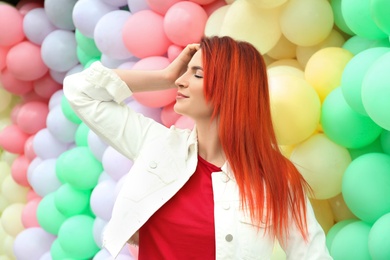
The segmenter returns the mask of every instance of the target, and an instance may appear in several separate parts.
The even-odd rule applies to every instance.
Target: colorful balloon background
[[[317,218],[327,235],[326,245],[334,259],[390,259],[390,74],[388,70],[390,63],[390,5],[388,0],[163,0],[21,0],[15,5],[0,1],[0,260],[112,259],[102,245],[101,235],[110,216],[113,204],[125,177],[133,162],[109,146],[87,127],[71,109],[62,92],[62,83],[65,76],[81,71],[97,59],[109,68],[140,69],[160,69],[166,67],[188,43],[198,42],[203,35],[225,35],[250,42],[262,53],[268,67],[272,117],[276,134],[282,153],[293,162],[313,189],[313,193],[308,194]],[[175,113],[173,109],[175,90],[139,93],[125,102],[128,106],[166,126],[193,128],[193,121]],[[124,247],[117,259],[137,259],[137,247]],[[285,253],[276,243],[272,259],[286,259]]]

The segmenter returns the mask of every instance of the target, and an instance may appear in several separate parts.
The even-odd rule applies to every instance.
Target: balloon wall
[[[63,96],[62,83],[65,76],[81,71],[98,59],[108,68],[143,69],[161,69],[168,65],[178,54],[186,44],[198,42],[203,35],[228,35],[237,39],[251,42],[264,56],[268,68],[272,116],[277,137],[283,154],[293,162],[314,190],[309,196],[318,220],[327,234],[327,246],[334,259],[390,259],[390,15],[390,2],[385,0],[165,0],[22,0],[15,6],[0,1],[0,259],[36,260],[63,259],[112,259],[102,245],[101,235],[110,216],[114,201],[124,177],[132,166],[132,162],[107,145],[76,116]],[[176,114],[172,109],[176,90],[164,91],[139,93],[127,101],[127,105],[165,125],[192,128],[194,122]],[[137,259],[137,247],[124,247],[117,259]],[[273,259],[284,259],[285,255],[278,244],[274,248]]]

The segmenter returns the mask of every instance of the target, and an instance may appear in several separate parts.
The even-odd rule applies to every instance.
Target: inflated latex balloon
[[[6,111],[10,104],[11,104],[12,100],[12,96],[9,92],[2,88],[0,88],[0,112]]]
[[[25,36],[23,30],[23,17],[21,13],[14,7],[10,5],[6,4],[0,4],[0,46],[12,46],[22,41]]]
[[[144,10],[138,12],[134,14],[128,19],[123,28],[123,40],[126,47],[132,54],[139,58],[146,58],[144,57],[163,55],[165,54],[168,48],[171,43],[164,31],[164,17],[150,10]]]
[[[35,93],[40,96],[44,98],[51,98],[54,93],[62,89],[62,85],[53,79],[54,78],[48,72],[47,74],[33,82],[33,88]]]
[[[330,206],[328,201],[327,200],[315,199],[310,199],[310,202],[312,207],[315,214],[315,216],[318,222],[321,226],[325,233],[326,234],[331,228],[334,224],[333,214]]]
[[[356,35],[354,36],[353,36],[347,40],[345,42],[342,47],[355,55],[370,48],[383,47],[390,47],[390,43],[388,39],[378,39],[374,40],[361,37],[357,35]]]
[[[18,112],[17,119],[17,124],[21,130],[28,134],[35,134],[40,130],[46,127],[46,119],[49,111],[46,103],[38,102],[33,102],[24,103]]]
[[[385,0],[374,0],[370,1],[370,10],[371,16],[377,26],[384,32],[388,35],[390,35],[390,21],[389,16],[387,11],[390,9],[390,2]]]
[[[52,242],[56,239],[53,235],[48,233],[39,227],[29,228],[24,230],[15,238],[14,243],[14,252],[17,259],[21,260],[38,259],[42,259],[41,257],[48,251],[50,250]]]
[[[40,227],[36,216],[36,212],[41,199],[42,198],[37,198],[29,200],[23,209],[21,218],[23,226],[27,229],[30,228],[36,227]]]
[[[221,30],[221,27],[223,23],[225,16],[227,12],[230,7],[230,5],[226,5],[219,8],[212,13],[208,18],[206,23],[204,32],[205,36],[209,37],[217,35],[219,35]]]
[[[104,3],[115,6],[116,7],[123,7],[127,5],[127,0],[102,0]]]
[[[350,0],[341,0],[341,11],[344,19],[347,25],[355,34],[364,38],[373,39],[381,39],[389,37],[385,32],[382,31],[374,21],[371,15],[371,11],[370,0],[362,0],[358,1]]]
[[[163,1],[157,0],[146,0],[147,3],[151,10],[162,15],[165,15],[169,8],[175,4],[181,1],[182,0],[167,0]],[[132,0],[127,0],[130,1]]]
[[[330,251],[333,241],[334,238],[341,229],[347,225],[356,221],[358,221],[355,219],[346,219],[348,220],[343,220],[333,225],[326,235],[326,244],[329,251]]]
[[[96,216],[106,221],[109,221],[111,217],[114,204],[115,200],[114,192],[116,184],[117,183],[113,180],[108,179],[97,184],[95,188],[92,190],[90,201],[92,210]]]
[[[390,131],[384,130],[381,134],[380,139],[381,145],[383,149],[383,150],[386,154],[390,155]]]
[[[15,182],[11,176],[12,175],[7,175],[4,179],[0,186],[2,195],[5,200],[7,201],[8,205],[15,203],[20,203],[25,204],[27,201],[26,197],[29,190],[29,188],[22,186],[21,186]]]
[[[2,214],[0,219],[2,225],[4,229],[7,234],[13,237],[15,237],[21,232],[24,230],[23,223],[22,225],[21,218],[22,212],[25,205],[22,203],[15,203],[10,205],[2,212]]]
[[[12,164],[11,169],[11,175],[15,182],[22,186],[28,187],[30,186],[27,179],[27,171],[30,161],[26,156],[22,155],[20,155],[20,156],[16,158]]]
[[[42,159],[47,159],[56,158],[64,152],[69,148],[69,144],[65,143],[58,139],[53,136],[50,131],[46,128],[42,129],[36,133],[33,139],[33,147],[36,154],[36,155]]]
[[[375,222],[370,231],[368,239],[368,245],[370,256],[374,259],[386,259],[390,258],[390,246],[389,233],[385,231],[390,230],[390,212],[381,217]]]
[[[89,148],[95,157],[95,158],[101,162],[102,162],[103,155],[108,146],[94,131],[89,131],[87,139]]]
[[[324,134],[315,134],[295,147],[290,157],[290,159],[296,166],[302,175],[312,188],[314,193],[314,194],[309,197],[322,200],[331,198],[337,195],[341,192],[341,187],[342,177],[351,160],[350,154],[347,149],[333,142]]]
[[[348,105],[343,96],[341,88],[335,88],[327,97],[322,105],[321,118],[321,123],[324,133],[334,142],[347,148],[355,149],[363,147],[371,143],[378,138],[381,133],[382,128],[375,123],[372,119],[356,112]]]
[[[34,190],[39,196],[44,197],[51,193],[55,191],[60,187],[61,187],[61,183],[59,179],[56,175],[56,159],[46,159],[39,163],[33,170],[28,172],[28,179],[31,186]]]
[[[45,37],[53,31],[57,29],[57,28],[49,19],[46,13],[44,8],[35,8],[26,14],[23,20],[23,29],[27,39],[33,43],[38,44],[36,45],[41,45]]]
[[[87,37],[80,32],[80,31],[76,29],[75,31],[75,35],[76,39],[77,47],[78,48],[82,49],[87,55],[94,57],[99,57],[101,56],[101,52],[97,47],[94,39],[89,37]]]
[[[127,11],[121,10],[117,10],[108,13],[101,18],[97,23],[94,30],[94,38],[97,48],[104,54],[113,58],[120,59],[124,59],[129,58],[133,56],[125,46],[122,35],[124,25],[130,17],[131,13]]]
[[[365,154],[370,153],[383,153],[382,145],[380,139],[380,137],[379,137],[371,143],[367,145],[360,148],[352,149],[348,149],[352,159],[353,160],[358,157]],[[383,130],[382,133],[384,132]],[[382,134],[381,135],[382,137]]]
[[[345,42],[345,40],[343,36],[337,31],[336,30],[332,30],[326,39],[319,43],[315,45],[311,46],[297,46],[296,51],[296,57],[299,62],[302,66],[303,67],[305,67],[308,61],[313,54],[322,49],[328,47],[342,47]]]
[[[0,71],[4,69],[6,66],[6,57],[8,52],[10,48],[11,47],[6,47],[0,46]]]
[[[88,126],[83,122],[78,126],[78,127],[75,134],[75,144],[78,146],[88,146],[88,134],[90,130]]]
[[[280,16],[280,24],[282,32],[287,39],[296,44],[302,46],[309,46],[317,44],[323,41],[330,33],[333,27],[333,22],[334,22],[332,9],[329,2],[325,0],[319,0],[315,1],[309,0],[290,0],[283,7]]]
[[[272,49],[267,52],[267,55],[274,59],[278,60],[281,59],[291,59],[296,57],[296,50],[297,46],[291,42],[285,37],[282,35],[277,43]]]
[[[272,118],[277,140],[280,145],[291,145],[296,144],[306,139],[314,133],[318,125],[320,118],[320,101],[317,94],[312,87],[308,84],[306,80],[300,77],[286,74],[281,74],[277,75],[270,75],[269,80],[271,110]]]
[[[81,120],[75,113],[71,107],[68,100],[67,100],[65,96],[63,96],[61,102],[61,108],[64,115],[69,121],[76,124],[80,124],[82,122]]]
[[[12,153],[17,154],[22,154],[24,151],[24,145],[26,141],[29,137],[29,134],[28,134],[23,131],[16,125],[12,124],[4,128],[0,133],[0,146],[5,150]]]
[[[131,13],[133,13],[133,14],[139,11],[146,10],[150,10],[150,8],[146,0],[127,0],[127,5]],[[166,1],[159,1],[162,3],[168,2]],[[109,1],[111,0],[107,0]]]
[[[54,235],[58,235],[59,230],[62,225],[67,218],[56,208],[54,199],[55,197],[55,193],[53,192],[44,197],[43,197],[38,206],[37,211],[37,218],[39,223],[42,228],[43,229],[47,232]]]
[[[70,31],[62,30],[55,30],[48,35],[44,40],[41,47],[41,55],[43,60],[47,67],[53,70],[60,72],[65,72],[77,65],[78,63],[76,52],[76,42],[74,33]]]
[[[334,218],[334,221],[337,222],[350,219],[357,219],[357,218],[351,211],[346,204],[344,199],[342,193],[341,193],[336,196],[332,198],[328,199],[328,201],[332,209],[333,214]]]
[[[245,1],[235,1],[226,13],[225,18],[221,27],[220,36],[230,36],[238,40],[246,41],[252,44],[262,53],[266,53],[275,46],[282,34],[279,23],[280,11],[278,8],[270,9],[261,9],[252,3]],[[254,29],[257,33],[252,33]]]
[[[93,228],[93,235],[95,243],[101,248],[102,248],[94,257],[95,260],[101,259],[99,258],[102,257],[103,257],[103,253],[104,255],[104,257],[109,257],[110,255],[106,249],[102,246],[103,242],[102,235],[104,229],[107,223],[107,222],[103,220],[98,217],[96,217],[94,221]],[[105,259],[105,258],[101,258],[103,259]]]
[[[225,1],[223,0],[216,0],[209,4],[203,5],[202,6],[206,12],[208,16],[212,15],[215,11],[224,6],[227,5]]]
[[[64,184],[54,192],[54,202],[57,209],[63,214],[67,217],[78,215],[85,211],[89,204],[91,192],[89,191],[85,191],[74,188],[71,184]]]
[[[110,147],[107,147],[103,154],[102,159],[102,165],[105,172],[110,176],[112,180],[118,181],[129,172],[133,164],[133,162],[129,159],[120,153],[115,149],[113,147],[109,146]]]
[[[334,18],[334,22],[337,27],[343,32],[349,35],[355,35],[355,33],[350,29],[346,23],[342,13],[342,8],[341,6],[342,0],[334,0],[330,1],[333,12]]]
[[[74,24],[77,30],[78,30],[84,35],[90,38],[94,38],[94,30],[97,23],[104,15],[110,12],[119,9],[116,7],[105,3],[105,2],[98,0],[85,0],[83,1],[77,1],[73,9],[72,16]]]
[[[175,124],[175,123],[180,117],[180,115],[175,112],[173,108],[175,103],[175,102],[172,103],[162,108],[161,115],[161,121],[165,126],[169,127]]]
[[[390,65],[390,52],[388,52],[376,60],[373,64],[368,70],[363,80],[362,88],[361,93],[363,105],[367,113],[374,122],[386,130],[390,130],[390,119],[389,115],[390,107],[390,90],[389,86],[390,82],[390,76],[387,69]]]
[[[286,3],[288,1],[286,0],[246,0],[256,5],[260,8],[273,8],[278,7]]]
[[[62,111],[61,106],[57,106],[50,110],[48,114],[46,124],[47,122],[47,128],[55,139],[59,140],[61,142],[69,144],[74,142],[75,134],[77,130],[78,124],[76,124],[67,119]]]
[[[377,60],[386,53],[390,53],[390,48],[382,47],[378,47],[374,48],[370,48],[366,50],[361,52],[353,57],[347,64],[343,72],[341,82],[341,87],[344,97],[348,104],[353,109],[360,114],[367,115],[367,113],[364,107],[362,99],[362,90],[363,80],[367,72],[376,60]],[[368,87],[370,88],[373,86],[369,85]]]
[[[57,28],[71,31],[75,29],[72,18],[72,12],[77,0],[45,0],[44,3],[44,8],[47,15],[49,19]]]
[[[1,71],[0,76],[0,83],[4,89],[13,94],[18,95],[23,95],[28,93],[32,91],[33,89],[33,85],[31,81],[26,81],[18,79],[17,79],[9,69],[6,68]]]
[[[345,67],[348,62],[352,59],[353,55],[348,51],[342,48],[338,47],[328,47],[318,51],[311,56],[306,65],[305,70],[305,77],[308,82],[312,85],[320,97],[322,102],[330,92],[336,88],[340,86],[342,74]]]
[[[366,222],[372,224],[376,222],[379,218],[385,214],[390,213],[390,191],[388,188],[388,184],[390,181],[390,175],[388,174],[390,170],[390,156],[382,153],[370,153],[359,157],[352,161],[352,162],[345,171],[342,182],[342,192],[346,203],[350,209],[357,217]]]

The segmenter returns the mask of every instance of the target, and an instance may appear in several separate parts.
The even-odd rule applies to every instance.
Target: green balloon
[[[378,220],[381,216],[390,212],[390,156],[382,153],[370,153],[361,156],[352,161],[344,173],[342,181],[342,193],[346,204],[353,214],[362,220],[368,223],[373,223]]]
[[[383,151],[381,143],[380,138],[377,138],[375,141],[368,145],[361,148],[353,149],[348,149],[349,152],[351,156],[352,161],[353,160],[358,157],[365,154],[372,153],[381,153],[385,152]]]
[[[100,250],[93,238],[93,230],[94,218],[84,215],[77,215],[79,216],[74,216],[66,220],[61,227],[58,234],[58,239],[62,249],[69,255],[75,258],[91,258]]]
[[[345,22],[345,21],[342,14],[341,8],[341,4],[342,0],[332,0],[331,2],[331,6],[333,11],[334,17],[334,21],[337,27],[345,33],[349,35],[353,35],[355,34],[348,26]]]
[[[79,190],[73,187],[69,184],[63,184],[55,193],[55,197],[54,199],[56,208],[63,214],[68,217],[78,215],[85,211],[89,206],[91,191]]]
[[[370,1],[371,7],[370,5],[371,16],[378,27],[384,32],[388,35],[390,35],[390,17],[389,13],[390,7],[390,1],[386,0],[372,0]]]
[[[390,48],[382,47],[377,47],[365,50],[356,55],[348,62],[343,71],[341,82],[341,88],[345,99],[349,106],[357,112],[363,115],[368,115],[364,107],[362,100],[362,93],[361,93],[364,76],[373,63],[380,57],[386,53],[390,51]]]
[[[103,170],[102,164],[95,158],[89,148],[84,146],[80,146],[66,151],[59,156],[56,163],[56,173],[59,179],[73,186],[74,188],[82,190],[91,190],[97,185],[99,177]]]
[[[43,229],[47,232],[52,234],[57,235],[60,228],[63,223],[67,218],[67,217],[58,210],[55,205],[54,197],[54,193],[50,193],[43,197],[39,204],[37,210],[37,214],[36,212],[38,222]]]
[[[338,144],[347,148],[352,149],[360,148],[370,144],[381,135],[382,128],[373,122],[371,118],[360,114],[356,112],[348,105],[343,96],[341,88],[340,87],[333,90],[325,99],[322,106],[321,115],[321,124],[325,134],[333,141]]]
[[[358,220],[354,219],[346,219],[348,220],[343,220],[337,223],[331,227],[326,235],[326,245],[329,251],[330,251],[333,241],[334,238],[341,229],[347,225],[356,221]]]
[[[372,39],[382,39],[388,37],[377,25],[374,21],[371,16],[370,9],[370,0],[358,0],[360,1],[352,0],[342,0],[341,5],[341,12],[345,21],[347,25],[355,34],[365,38]]]
[[[67,119],[76,124],[80,124],[82,121],[75,113],[71,106],[70,106],[69,102],[64,95],[61,100],[61,108],[64,115]]]
[[[95,43],[94,39],[84,36],[80,31],[76,29],[75,34],[76,41],[77,45],[77,48],[80,48],[87,56],[94,57],[99,57],[101,56],[101,52],[100,51],[97,47]]]
[[[368,246],[368,237],[371,227],[366,223],[362,221],[357,221],[347,225],[340,229],[334,238],[331,248],[330,253],[334,260],[370,260],[372,259],[369,253]]]
[[[380,47],[390,47],[390,43],[388,39],[379,39],[375,40],[369,39],[355,35],[350,38],[346,41],[345,42],[342,47],[343,48],[349,51],[353,54],[355,55],[363,51],[371,48]]]
[[[88,134],[90,130],[88,126],[83,122],[78,126],[78,127],[75,134],[75,142],[77,146],[88,146]]]
[[[390,155],[390,131],[384,130],[381,134],[380,139],[381,145],[383,150],[386,154]]]
[[[55,239],[51,246],[50,251],[51,256],[53,260],[61,260],[65,259],[69,257],[70,256],[66,254],[62,248],[59,242],[59,238]]]
[[[383,260],[390,259],[390,213],[384,215],[375,222],[370,231],[368,241],[369,252],[373,259]]]

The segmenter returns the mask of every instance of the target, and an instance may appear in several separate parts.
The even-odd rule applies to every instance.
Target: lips
[[[187,98],[189,97],[179,92],[177,92],[177,97],[182,98]]]

